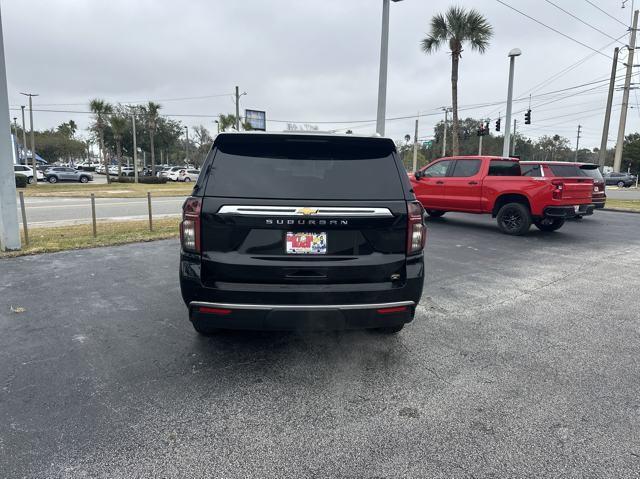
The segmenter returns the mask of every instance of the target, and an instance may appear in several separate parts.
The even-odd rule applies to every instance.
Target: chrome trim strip
[[[309,207],[287,206],[263,206],[241,205],[224,205],[219,208],[217,214],[221,214],[261,216],[314,216],[351,217],[355,216],[360,217],[393,217],[392,213],[388,208],[374,207]],[[315,212],[304,214],[304,211],[316,210]]]
[[[388,303],[366,304],[330,305],[276,305],[254,304],[242,304],[214,303],[208,302],[194,301],[189,303],[189,308],[194,307],[208,307],[225,309],[256,310],[290,310],[297,311],[324,310],[348,310],[375,309],[408,306],[415,306],[415,302],[411,301],[405,301]]]

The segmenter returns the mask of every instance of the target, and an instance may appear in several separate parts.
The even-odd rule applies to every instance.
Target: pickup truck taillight
[[[563,181],[559,180],[553,180],[552,183],[554,190],[553,188],[552,195],[553,199],[562,199],[564,185]]]
[[[418,202],[407,202],[408,210],[408,223],[407,246],[407,254],[416,254],[423,250],[426,239],[426,229],[423,218],[423,210],[422,205]]]
[[[185,200],[183,207],[183,219],[180,226],[181,245],[185,251],[200,253],[200,215],[202,203],[201,198],[190,197]]]

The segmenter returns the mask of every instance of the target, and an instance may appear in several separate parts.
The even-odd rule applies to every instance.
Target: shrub
[[[15,179],[16,187],[19,188],[23,188],[27,187],[27,177],[23,175],[15,175]]]

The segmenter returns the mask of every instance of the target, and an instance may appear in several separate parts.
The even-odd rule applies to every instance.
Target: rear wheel
[[[49,182],[53,184],[57,183],[58,179],[56,178],[58,177],[53,176],[49,177]]]
[[[375,331],[382,334],[396,334],[400,332],[403,328],[405,324],[401,324],[401,325],[392,326],[380,328],[377,328],[373,331]]]
[[[445,211],[437,210],[433,210],[427,209],[426,211],[429,216],[432,217],[437,218],[443,216],[445,213]]]
[[[189,177],[184,177],[186,178],[182,181],[187,182],[191,182],[191,178]]]
[[[528,207],[520,203],[508,203],[501,207],[497,215],[497,222],[500,229],[503,233],[511,235],[523,235],[529,230],[532,220]]]
[[[85,176],[81,176],[79,180],[82,183],[86,183],[88,182],[88,178]]]
[[[618,187],[621,188],[625,187],[625,183],[623,181],[619,181],[617,184]]]
[[[219,328],[215,328],[208,325],[203,321],[199,320],[194,320],[196,321],[192,321],[192,325],[197,332],[202,335],[207,336],[215,335],[221,331]]]
[[[539,220],[536,220],[534,223],[537,228],[542,231],[549,232],[555,231],[561,228],[565,224],[565,219],[561,218],[543,218]]]
[[[32,184],[34,183],[34,179],[33,176],[29,176],[27,180],[28,184]]]

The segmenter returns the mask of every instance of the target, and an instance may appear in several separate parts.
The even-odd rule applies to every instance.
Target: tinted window
[[[404,192],[393,154],[395,150],[393,143],[383,140],[364,138],[332,138],[322,137],[314,138],[278,135],[225,135],[216,142],[217,149],[207,183],[205,195],[248,198],[289,199],[404,199]]]
[[[188,170],[186,171],[190,174],[199,174],[199,171],[197,170]]]
[[[445,177],[449,166],[453,162],[450,160],[444,160],[446,161],[441,161],[425,168],[423,171],[424,172],[423,176],[428,177]]]
[[[491,176],[521,176],[520,164],[516,161],[502,160],[491,160],[488,175]]]
[[[578,177],[585,176],[577,165],[550,164],[548,166],[552,172],[554,176],[561,177]]]
[[[603,177],[600,171],[596,166],[596,168],[592,168],[584,166],[580,168],[582,174],[594,179],[595,180],[603,180]]]
[[[543,176],[542,175],[541,169],[541,165],[537,164],[524,164],[520,163],[521,172],[522,176],[539,177]]]
[[[457,160],[454,168],[453,173],[451,176],[456,177],[470,177],[476,175],[480,169],[481,161],[477,159],[470,159],[468,160]]]

